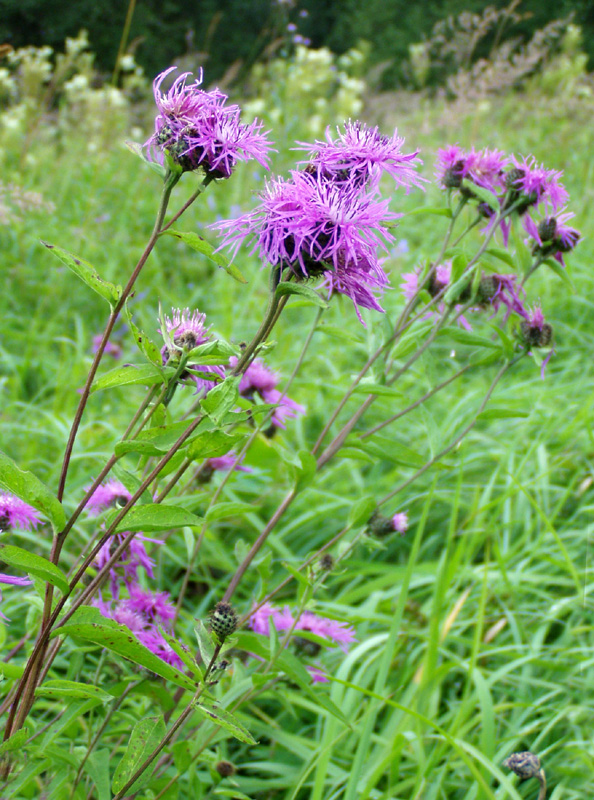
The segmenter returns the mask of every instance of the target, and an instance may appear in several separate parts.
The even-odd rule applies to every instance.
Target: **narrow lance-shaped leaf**
[[[125,309],[126,315],[130,329],[140,350],[152,364],[161,367],[163,363],[161,352],[157,345],[149,339],[147,335],[134,324],[131,313],[126,302]]]
[[[20,568],[29,574],[39,578],[59,588],[64,594],[69,590],[69,584],[67,579],[63,572],[54,564],[47,559],[43,557],[16,546],[8,545],[0,546],[0,559],[13,566]]]
[[[309,301],[313,304],[324,309],[328,308],[328,303],[322,299],[316,291],[310,287],[295,283],[289,282],[280,282],[276,288],[276,295],[280,297],[286,295],[297,295]]]
[[[217,265],[222,268],[232,277],[239,282],[245,284],[247,281],[240,271],[234,264],[230,262],[226,256],[203,238],[194,232],[185,232],[168,229],[162,233],[178,238],[194,250],[204,255]]]
[[[116,528],[114,532],[137,531],[152,532],[197,525],[201,524],[202,519],[183,508],[161,504],[146,504],[132,507]],[[114,510],[106,518],[107,525],[119,514],[120,510]]]
[[[226,730],[239,740],[247,744],[253,745],[258,743],[246,728],[228,711],[220,707],[218,703],[213,700],[201,696],[200,699],[193,702],[193,707],[208,719]]]
[[[92,392],[129,385],[140,385],[149,386],[161,383],[165,383],[167,379],[173,375],[175,370],[169,367],[161,368],[154,364],[144,364],[140,365],[131,365],[114,369],[103,375],[92,384],[91,392]]]
[[[116,769],[112,784],[112,790],[116,793],[122,789],[151,754],[165,736],[166,729],[163,717],[155,716],[139,720],[134,727],[126,750]],[[150,778],[158,763],[156,759],[135,782],[128,790],[131,795],[140,790]]]
[[[12,493],[48,517],[56,531],[64,527],[66,520],[65,513],[60,502],[50,491],[32,472],[23,470],[8,456],[0,451],[0,488]]]
[[[101,278],[94,267],[89,263],[82,259],[55,245],[42,241],[41,243],[67,266],[87,285],[109,303],[112,308],[116,305],[119,300],[121,293],[121,289],[117,288],[114,284]]]

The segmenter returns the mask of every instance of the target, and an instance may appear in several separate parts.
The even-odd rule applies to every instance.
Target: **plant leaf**
[[[61,590],[63,594],[67,593],[69,589],[69,584],[66,577],[60,568],[42,556],[32,553],[27,550],[11,545],[0,545],[0,559],[23,570],[29,574],[39,578],[46,582],[51,584]]]
[[[137,156],[148,166],[161,177],[164,178],[166,174],[165,167],[158,163],[148,160],[143,151],[143,145],[126,139],[124,143],[128,150]]]
[[[495,211],[499,211],[500,207],[499,201],[495,194],[483,187],[467,179],[463,179],[462,184],[463,188],[468,190]]]
[[[11,736],[5,741],[0,744],[0,755],[21,748],[29,737],[31,733],[29,727],[23,727]]]
[[[237,739],[247,744],[254,745],[258,743],[250,733],[230,712],[223,708],[214,700],[201,696],[199,700],[194,701],[192,705],[198,711],[204,715],[207,719],[223,728],[233,735]]]
[[[23,470],[6,454],[0,451],[0,488],[12,493],[45,515],[50,521],[56,531],[62,530],[67,520],[62,505],[50,491],[32,472]]]
[[[125,311],[129,326],[139,348],[149,361],[160,368],[163,364],[163,360],[161,352],[157,345],[141,330],[133,323],[132,315],[126,302],[125,307]]]
[[[40,241],[43,245],[75,273],[81,280],[109,303],[112,308],[116,305],[119,300],[121,294],[121,290],[111,283],[101,278],[95,269],[91,264],[61,248],[57,246],[44,241]]]
[[[160,715],[139,720],[133,728],[127,748],[115,771],[112,784],[112,789],[116,794],[124,787],[136,771],[149,756],[165,736],[166,727],[163,719]],[[131,795],[137,792],[150,778],[158,763],[156,759],[135,782],[128,790]]]
[[[232,277],[240,283],[246,284],[247,281],[238,268],[220,251],[195,232],[185,232],[168,229],[162,233],[178,238],[194,250],[204,255],[218,266],[222,268]]]
[[[203,459],[223,456],[236,446],[239,442],[245,438],[245,434],[228,434],[221,430],[214,430],[202,433],[193,439],[187,450],[187,457],[191,459]]]
[[[280,282],[277,286],[275,292],[278,297],[286,295],[296,295],[301,296],[320,308],[328,309],[328,303],[322,299],[318,293],[310,287],[291,282]]]
[[[36,696],[48,697],[53,699],[62,698],[73,698],[80,699],[93,698],[105,703],[113,701],[114,697],[98,687],[89,683],[81,683],[74,681],[62,679],[54,679],[45,682],[39,687],[35,691]]]
[[[420,207],[406,213],[405,216],[422,215],[432,215],[443,216],[448,218],[452,218],[453,214],[452,210],[448,208],[436,207]]]
[[[131,365],[131,364],[124,367],[119,367],[112,370],[103,375],[94,382],[91,388],[91,392],[123,386],[140,384],[147,386],[166,382],[167,378],[172,376],[176,370],[170,367],[159,367],[154,364]]]
[[[198,525],[202,522],[201,518],[181,507],[162,504],[146,504],[138,506],[133,506],[115,529],[115,533],[133,531],[151,532]],[[106,518],[106,526],[116,517],[119,511],[114,509]]]

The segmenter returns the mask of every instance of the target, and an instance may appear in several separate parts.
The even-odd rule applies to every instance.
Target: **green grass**
[[[552,119],[534,97],[509,97],[487,115],[462,121],[457,130],[441,131],[431,108],[397,120],[409,146],[421,145],[430,178],[434,148],[452,141],[533,154],[549,166],[563,169],[584,240],[569,258],[575,294],[550,273],[540,272],[529,286],[529,296],[540,299],[556,334],[556,351],[543,382],[531,360],[523,362],[498,386],[490,406],[512,408],[525,416],[481,420],[441,470],[428,472],[399,496],[388,508],[409,510],[412,525],[405,538],[390,538],[381,548],[363,539],[316,593],[317,610],[355,624],[358,640],[347,655],[329,653],[325,660],[332,682],[315,690],[329,695],[348,722],[348,726],[289,681],[258,694],[253,662],[234,661],[233,675],[216,689],[231,705],[253,688],[238,714],[260,743],[250,748],[219,734],[164,798],[225,796],[209,764],[223,756],[238,766],[237,788],[245,797],[290,800],[472,800],[537,797],[536,783],[517,784],[501,763],[510,752],[529,748],[541,755],[553,800],[580,800],[594,794],[592,568],[592,461],[593,250],[589,235],[594,220],[589,111],[567,118],[558,107]],[[55,202],[57,212],[0,229],[3,267],[1,331],[2,449],[55,488],[68,429],[90,361],[90,340],[105,324],[106,308],[37,242],[54,242],[93,263],[104,277],[124,283],[148,236],[158,200],[158,179],[118,143],[105,152],[89,154],[74,133],[60,154],[41,142],[21,173],[16,169],[18,142],[5,141],[3,172]],[[246,461],[254,472],[237,475],[224,490],[222,500],[253,503],[253,512],[210,525],[176,634],[192,646],[191,627],[221,595],[240,555],[262,528],[292,482],[284,456],[311,445],[347,383],[381,339],[381,324],[368,314],[369,328],[360,326],[348,302],[332,302],[290,394],[309,410],[275,440],[258,439]],[[353,503],[367,495],[381,497],[413,472],[393,455],[401,444],[430,459],[479,404],[496,368],[475,370],[381,434],[386,459],[339,459],[329,465],[284,516],[236,599],[242,612],[286,575],[284,560],[296,566],[343,527]],[[266,277],[255,258],[242,254],[237,263],[250,280],[244,287],[174,240],[163,239],[142,274],[132,306],[137,324],[156,337],[158,305],[197,307],[206,312],[215,332],[238,343],[255,333],[266,298]],[[137,388],[92,396],[75,449],[65,503],[70,511],[112,450],[143,390]],[[213,186],[177,227],[202,232],[207,224],[253,204],[253,168],[243,166],[228,184]],[[403,217],[398,233],[410,249],[388,261],[393,283],[436,249],[446,227],[438,217]],[[165,690],[147,679],[114,716],[105,745],[112,752],[112,774],[135,720],[167,704]],[[64,645],[50,676],[93,681],[110,686],[131,669],[99,654]],[[463,364],[466,350],[441,340],[400,383],[406,404]],[[314,308],[293,306],[282,317],[268,361],[287,378],[315,315]],[[176,594],[188,556],[186,539],[175,531],[156,552],[158,585]],[[3,647],[8,651],[17,636],[38,626],[41,599],[8,590],[3,605],[11,621]],[[41,741],[60,744],[77,760],[104,712],[95,710],[95,719],[52,726]],[[425,201],[417,193],[393,198],[394,211],[439,203],[438,190],[429,187]],[[400,406],[393,398],[380,398],[359,427],[367,429]],[[34,727],[39,731],[62,708],[46,700],[37,702]],[[17,543],[47,554],[50,540],[24,534]],[[403,304],[398,290],[388,293],[386,308],[392,318]],[[278,602],[297,602],[303,587],[292,583]],[[77,526],[77,545],[95,533],[91,521]],[[176,187],[172,209],[184,202],[191,179]],[[141,360],[128,338],[124,338],[124,362]],[[188,759],[203,743],[201,732],[186,741]],[[284,169],[292,157],[281,142],[276,163]],[[42,784],[30,783],[17,797],[37,797]],[[175,414],[187,407],[188,389],[174,401]],[[63,566],[69,566],[78,552],[74,544],[64,553]],[[69,797],[56,776],[53,798]],[[46,790],[55,766],[41,780]],[[357,395],[340,418],[356,408]],[[165,781],[150,786],[153,798]]]

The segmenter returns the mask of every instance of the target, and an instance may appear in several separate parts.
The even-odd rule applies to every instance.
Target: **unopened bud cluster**
[[[220,642],[224,642],[226,638],[234,633],[238,626],[238,616],[231,604],[221,600],[214,608],[211,613],[210,618],[211,629],[216,635]]]

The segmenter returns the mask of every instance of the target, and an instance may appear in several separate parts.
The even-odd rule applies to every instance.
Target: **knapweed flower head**
[[[0,491],[0,533],[14,529],[18,529],[28,531],[37,527],[41,521],[37,511],[12,493]]]
[[[349,120],[342,128],[336,127],[336,138],[333,137],[330,126],[325,130],[326,141],[317,141],[313,144],[298,141],[299,149],[306,150],[309,154],[306,170],[319,173],[332,180],[340,182],[349,182],[361,189],[368,186],[375,187],[384,173],[390,175],[397,185],[403,187],[408,191],[412,186],[421,187],[425,181],[417,174],[416,169],[422,162],[418,156],[419,150],[409,153],[403,153],[404,137],[399,137],[396,130],[391,137],[382,134],[377,127],[372,128],[361,122]]]
[[[105,346],[103,353],[117,360],[122,357],[122,347],[118,344],[109,340]],[[100,346],[103,337],[102,334],[98,334],[93,337],[92,344],[92,352],[96,353]]]
[[[132,495],[121,482],[115,479],[111,479],[104,484],[99,485],[90,497],[86,507],[89,514],[96,516],[113,507],[123,507],[130,500]]]
[[[383,538],[396,532],[402,535],[408,530],[408,512],[399,512],[389,517],[384,516],[376,509],[371,516],[367,524],[367,533],[371,536],[379,538]]]
[[[493,273],[482,278],[479,291],[486,303],[490,303],[496,312],[501,306],[505,306],[506,310],[503,320],[507,320],[512,313],[518,314],[521,317],[526,318],[528,313],[520,296],[520,289],[517,284],[517,277],[512,274],[499,274]]]
[[[503,172],[509,161],[508,157],[501,151],[487,149],[466,151],[456,144],[438,150],[435,178],[444,189],[462,189],[464,179],[496,193],[504,187],[504,177]],[[472,190],[464,189],[468,196],[472,196]]]
[[[270,144],[260,122],[256,119],[251,124],[243,124],[240,119],[241,111],[237,105],[227,103],[228,97],[217,89],[206,92],[200,88],[202,81],[202,73],[190,84],[191,73],[184,73],[178,76],[167,92],[162,92],[161,87],[167,76],[178,68],[171,67],[158,75],[153,84],[154,96],[158,111],[155,121],[155,132],[146,143],[150,156],[163,164],[165,150],[184,171],[192,171],[201,167],[207,175],[216,178],[229,178],[237,161],[255,160],[267,168]]]
[[[128,587],[129,595],[129,599],[124,602],[125,607],[136,614],[142,615],[151,622],[160,621],[166,625],[175,618],[175,606],[171,603],[169,592],[154,592],[142,588],[139,584],[133,583]]]
[[[239,620],[237,613],[231,604],[224,601],[220,601],[215,605],[210,614],[210,622],[211,628],[218,638],[219,642],[224,642],[226,638],[234,633],[237,628]]]
[[[27,577],[19,577],[6,574],[0,572],[0,584],[14,585],[19,586],[27,586],[32,584],[32,581]],[[0,618],[8,621],[8,619],[0,610]],[[0,591],[0,602],[2,602],[2,595]]]
[[[549,346],[552,340],[553,332],[552,326],[546,322],[541,306],[537,304],[529,311],[526,319],[521,322],[520,327],[521,338],[527,347],[545,347]]]
[[[563,172],[551,169],[547,169],[537,163],[533,155],[525,157],[510,156],[510,168],[505,175],[507,191],[507,206],[519,202],[518,212],[523,213],[530,207],[544,202],[556,212],[564,206],[568,198],[568,194],[565,188],[560,182]]]
[[[139,570],[143,568],[149,578],[154,578],[153,568],[156,562],[148,555],[144,542],[150,542],[156,544],[162,544],[162,540],[158,540],[146,537],[141,534],[136,534],[124,551],[117,562],[110,569],[110,585],[113,598],[117,599],[120,594],[120,588],[122,584],[130,590],[131,585],[138,584]],[[112,554],[128,535],[128,532],[122,532],[111,537],[98,552],[95,561],[99,570],[107,564]]]
[[[576,215],[571,212],[565,212],[550,216],[546,216],[537,224],[528,213],[522,219],[524,228],[533,241],[532,250],[533,254],[543,257],[553,256],[562,266],[566,266],[562,255],[574,249],[581,237],[580,232],[566,223]]]
[[[441,296],[450,283],[452,263],[448,261],[438,266],[430,272],[428,281],[424,282],[424,287],[431,297]],[[422,267],[418,267],[411,273],[402,274],[403,282],[401,286],[402,292],[406,300],[409,301],[416,297],[421,286]],[[445,304],[441,301],[435,310],[430,309],[423,319],[427,319],[437,314],[443,314],[445,310]],[[472,330],[472,326],[464,315],[460,315],[457,319],[459,325],[467,330]],[[464,301],[469,300],[469,296],[463,295],[460,299]],[[457,304],[454,311],[459,312],[462,306]]]
[[[386,224],[401,216],[388,211],[388,201],[363,192],[354,183],[333,181],[319,173],[292,171],[290,180],[279,178],[268,182],[261,197],[261,203],[255,210],[236,219],[214,224],[223,232],[223,246],[229,245],[235,253],[242,241],[253,243],[252,252],[258,252],[261,258],[272,266],[289,267],[298,278],[304,280],[335,272],[339,277],[332,281],[334,290],[365,301],[368,307],[376,307],[372,298],[373,290],[381,292],[388,281],[376,253],[394,239]],[[358,281],[362,287],[357,291]]]
[[[398,533],[403,534],[408,530],[409,521],[407,512],[398,512],[392,516],[392,522],[393,530]]]
[[[192,311],[187,308],[182,310],[178,309],[172,309],[172,316],[164,318],[167,334],[173,345],[171,348],[166,343],[162,348],[161,353],[164,365],[177,363],[184,352],[186,353],[210,340],[211,336],[205,322],[206,315],[196,310]],[[181,374],[181,379],[191,379],[196,385],[198,393],[205,394],[216,385],[217,379],[224,379],[225,371],[223,366],[215,365],[194,365],[188,362],[187,367],[191,369],[195,369],[201,373],[213,373],[213,380],[194,375],[186,370]]]
[[[347,266],[343,258],[339,261],[335,269],[324,271],[322,285],[328,291],[328,300],[335,293],[343,294],[352,300],[359,321],[366,327],[360,312],[361,308],[371,309],[383,313],[384,311],[377,298],[382,295],[384,290],[389,284],[387,276],[381,271],[372,269],[372,263],[362,251],[358,260]]]
[[[276,428],[286,429],[285,420],[305,412],[305,408],[287,396],[276,388],[280,380],[277,374],[268,368],[261,359],[255,358],[242,375],[239,385],[239,391],[240,395],[252,401],[257,394],[265,403],[278,405],[272,414],[271,423]],[[229,361],[230,368],[234,368],[239,361],[236,357],[232,356]]]
[[[355,640],[355,631],[353,627],[345,623],[332,619],[321,617],[309,611],[304,611],[296,618],[289,608],[279,609],[266,602],[249,617],[249,624],[253,631],[266,635],[270,635],[270,620],[272,620],[277,631],[295,630],[295,632],[306,631],[339,646],[345,653],[350,644]]]
[[[513,753],[502,763],[513,772],[523,781],[535,777],[544,780],[544,773],[541,767],[541,762],[537,755],[529,751],[519,752]]]

